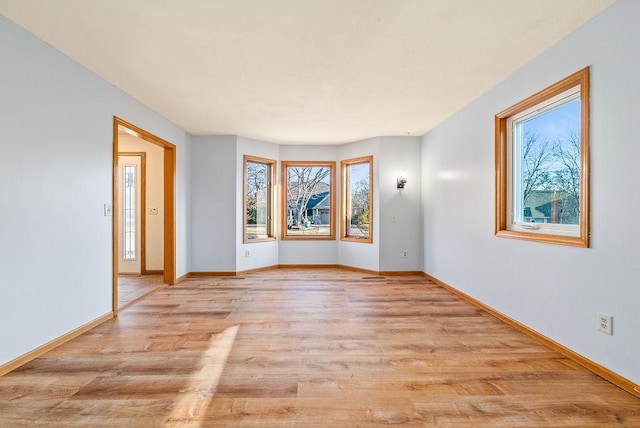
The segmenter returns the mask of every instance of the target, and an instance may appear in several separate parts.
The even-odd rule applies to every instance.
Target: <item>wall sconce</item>
[[[406,182],[407,184],[406,172],[404,171],[402,171],[400,175],[397,179],[397,187],[398,189],[402,189],[405,188]]]

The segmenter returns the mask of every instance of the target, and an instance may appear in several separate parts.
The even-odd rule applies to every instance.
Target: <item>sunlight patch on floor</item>
[[[179,400],[172,413],[166,421],[165,426],[172,427],[188,427],[192,428],[201,427],[206,416],[207,409],[216,389],[240,326],[234,326],[227,329],[222,333],[211,338],[210,345],[206,352],[201,359],[202,369],[192,377],[188,388],[182,392],[182,396]]]

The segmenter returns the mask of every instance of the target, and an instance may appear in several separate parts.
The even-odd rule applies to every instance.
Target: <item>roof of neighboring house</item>
[[[315,194],[327,191],[330,189],[330,184],[325,182],[317,182],[314,187],[313,190]],[[287,188],[290,190],[295,190],[299,183],[295,181],[291,181],[287,183]]]
[[[530,208],[531,212],[531,217],[539,218],[548,217],[550,216],[551,208],[551,202],[553,199],[553,195],[554,191],[551,190],[547,191],[535,191],[530,193],[524,204],[524,209]],[[563,191],[555,191],[557,200],[560,201],[568,196]]]
[[[330,209],[329,191],[324,192],[320,192],[313,195],[310,199],[307,205],[307,209]]]

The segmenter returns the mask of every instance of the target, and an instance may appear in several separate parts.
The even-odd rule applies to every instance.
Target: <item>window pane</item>
[[[495,236],[582,247],[589,247],[589,68],[587,67],[536,93],[495,115],[496,203]]]
[[[343,161],[343,187],[344,191],[343,210],[343,228],[342,235],[343,239],[360,241],[365,242],[371,242],[371,191],[370,187],[371,183],[371,157]]]
[[[333,211],[333,180],[334,176],[332,164],[323,164],[315,162],[296,163],[283,161],[283,174],[285,178],[285,195],[286,199],[283,204],[285,208],[286,226],[283,231],[283,238],[292,237],[302,237],[306,239],[321,238],[335,238],[334,229],[332,224],[334,216]]]
[[[245,196],[246,214],[245,236],[247,240],[251,240],[268,239],[271,235],[270,219],[271,191],[271,164],[252,161],[246,161],[246,192]]]
[[[136,260],[136,173],[136,165],[123,165],[123,201],[124,223],[123,260]]]
[[[514,218],[516,222],[560,224],[578,225],[580,216],[580,165],[581,159],[580,146],[580,100],[576,94],[568,99],[564,99],[535,114],[514,121],[514,142],[517,147],[514,152],[518,157],[513,164],[520,164],[518,176],[514,178],[514,195],[515,207]]]

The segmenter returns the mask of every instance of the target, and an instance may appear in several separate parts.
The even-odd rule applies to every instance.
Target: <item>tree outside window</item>
[[[309,161],[282,161],[283,189],[282,216],[282,239],[335,239],[335,183],[335,162]]]
[[[271,160],[248,156],[244,156],[244,162],[245,166],[244,171],[244,181],[245,185],[244,200],[244,242],[255,242],[275,239],[273,223],[273,187],[275,167],[275,161]]]
[[[372,193],[371,189],[372,177],[372,156],[367,157],[345,160],[341,162],[342,170],[342,206],[341,239],[350,241],[372,243]]]
[[[589,234],[589,69],[585,68],[496,115],[496,235],[505,237],[576,246],[588,246]]]

